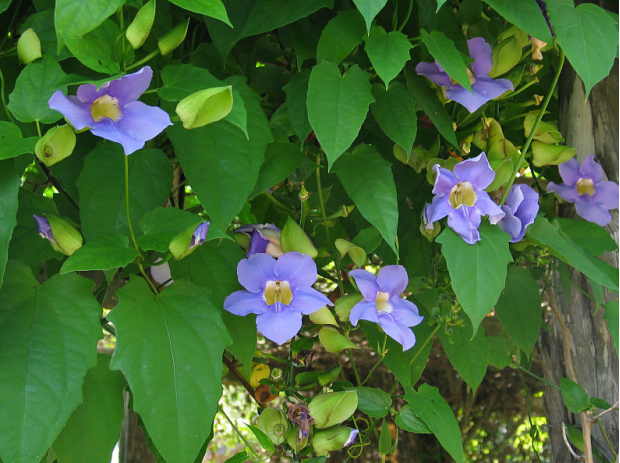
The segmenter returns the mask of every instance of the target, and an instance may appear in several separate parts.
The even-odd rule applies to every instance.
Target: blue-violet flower
[[[564,184],[548,183],[547,191],[556,193],[565,200],[575,204],[577,214],[586,220],[603,226],[610,222],[612,217],[608,210],[619,208],[619,187],[617,183],[609,181],[603,181],[604,175],[603,168],[594,159],[594,155],[588,155],[581,164],[574,158],[569,160],[558,166]]]
[[[288,252],[276,259],[264,253],[255,254],[239,262],[237,269],[239,281],[245,290],[237,291],[228,296],[224,302],[224,309],[236,315],[244,316],[252,313],[256,314],[257,329],[267,338],[280,345],[292,338],[302,327],[302,315],[308,315],[332,303],[326,296],[311,287],[317,279],[317,270],[316,265],[310,256],[294,252]]]
[[[46,239],[55,244],[56,242],[54,237],[52,231],[50,224],[47,218],[39,215],[33,214],[33,218],[34,218],[38,233],[42,238]]]
[[[403,346],[403,350],[407,350],[414,346],[416,339],[414,334],[410,327],[420,324],[424,318],[420,315],[416,305],[400,296],[408,284],[408,277],[405,268],[399,265],[389,265],[381,269],[377,277],[366,270],[360,269],[353,270],[348,274],[353,277],[364,299],[355,305],[351,310],[349,319],[352,325],[356,326],[359,320],[366,320],[376,323],[381,326],[385,333]]]
[[[473,93],[454,81],[450,77],[438,63],[421,62],[416,67],[416,72],[427,77],[432,81],[444,88],[446,97],[459,103],[467,108],[470,113],[474,112],[484,104],[509,90],[513,90],[513,83],[507,79],[493,79],[488,75],[493,66],[491,46],[481,37],[471,38],[467,43],[470,55],[474,61],[472,65],[473,75],[468,68]]]
[[[98,88],[93,84],[82,85],[78,88],[76,96],[65,96],[60,90],[55,92],[49,100],[49,107],[60,112],[77,131],[88,127],[97,136],[119,143],[123,146],[125,154],[128,155],[142,148],[146,142],[161,133],[167,126],[172,125],[168,113],[157,107],[149,106],[137,100],[141,94],[145,92],[149,86],[153,73],[150,67],[146,66],[137,72],[103,84]]]
[[[243,225],[234,230],[235,233],[241,233],[250,237],[249,247],[246,250],[246,256],[249,257],[257,253],[265,253],[276,258],[284,254],[280,242],[281,230],[273,224],[250,224]]]
[[[436,195],[426,210],[426,214],[429,224],[448,216],[448,225],[470,245],[480,240],[479,228],[482,215],[488,215],[490,223],[495,224],[505,216],[505,212],[496,204],[492,200],[484,190],[494,181],[495,173],[488,162],[485,152],[476,157],[463,161],[454,166],[454,172],[440,167],[438,163],[432,168],[437,174],[434,187],[432,192]]]
[[[496,224],[511,236],[510,242],[518,242],[523,238],[527,227],[534,222],[539,209],[539,203],[538,205],[539,195],[532,188],[524,184],[514,184],[507,196],[505,204],[501,206],[502,210],[507,214]]]

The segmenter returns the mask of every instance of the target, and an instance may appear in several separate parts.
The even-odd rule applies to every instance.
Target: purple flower
[[[284,253],[281,247],[280,240],[281,230],[273,224],[251,224],[244,225],[234,230],[235,233],[241,233],[250,238],[249,245],[244,246],[247,252],[247,258],[258,253],[265,253],[273,257],[277,258]]]
[[[496,174],[490,166],[484,151],[477,157],[463,161],[454,166],[454,173],[436,164],[433,169],[437,174],[433,191],[436,196],[426,210],[429,224],[448,216],[448,225],[470,245],[480,240],[478,228],[481,222],[481,215],[488,215],[490,223],[495,224],[506,214],[499,206],[495,204],[484,190],[491,184]]]
[[[264,253],[255,254],[239,262],[237,269],[239,281],[245,290],[237,291],[228,296],[224,302],[224,309],[236,315],[244,316],[252,313],[257,314],[257,328],[267,338],[280,345],[292,338],[302,327],[302,314],[308,315],[327,305],[333,305],[327,297],[311,287],[317,279],[317,270],[316,265],[310,256],[294,252],[289,252],[276,259]]]
[[[437,62],[433,63],[421,62],[416,67],[416,72],[427,77],[435,83],[445,88],[446,97],[459,103],[467,108],[470,113],[474,112],[484,104],[509,90],[513,90],[513,83],[507,79],[493,79],[488,75],[493,66],[491,47],[481,36],[468,40],[468,47],[471,58],[475,61],[472,63],[473,75],[468,68],[473,93],[454,81],[450,77]]]
[[[94,135],[122,144],[126,156],[142,148],[146,142],[161,133],[167,126],[172,125],[169,115],[159,107],[152,107],[136,100],[149,86],[153,73],[150,67],[146,66],[139,71],[102,84],[99,89],[93,84],[82,85],[78,88],[76,96],[66,96],[60,91],[56,91],[49,100],[49,107],[62,113],[72,126],[79,131],[89,127]]]
[[[52,232],[51,227],[47,218],[33,214],[34,219],[36,224],[37,230],[39,234],[42,238],[47,239],[52,243],[56,243]]]
[[[525,234],[526,228],[533,223],[539,210],[539,206],[538,202],[539,196],[532,188],[524,184],[515,184],[511,189],[507,196],[505,204],[501,206],[502,210],[507,214],[496,224],[511,236],[510,242],[517,242],[521,240]]]
[[[201,245],[205,242],[210,223],[209,222],[205,222],[198,225],[194,231],[191,238],[188,250],[190,250],[197,246]]]
[[[409,327],[415,326],[421,323],[423,319],[414,303],[400,297],[408,283],[408,277],[405,268],[399,265],[388,265],[382,269],[377,277],[366,270],[359,269],[353,270],[349,273],[354,279],[364,298],[352,308],[350,315],[350,322],[355,327],[360,319],[367,320],[379,324],[383,329],[385,333],[403,346],[403,350],[407,350],[414,346],[416,339],[414,333]]]
[[[603,226],[610,222],[612,217],[608,210],[619,208],[619,187],[617,183],[609,181],[603,181],[604,175],[603,168],[594,159],[594,155],[588,155],[581,164],[574,158],[567,161],[559,166],[559,171],[564,183],[558,185],[551,181],[547,187],[547,191],[556,193],[565,200],[575,204],[577,214],[586,220]]]

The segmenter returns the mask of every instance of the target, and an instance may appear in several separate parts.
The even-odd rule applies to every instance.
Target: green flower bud
[[[187,32],[189,24],[189,18],[183,23],[179,23],[171,30],[158,41],[158,47],[160,51],[163,56],[171,52],[181,44],[185,39]]]
[[[147,38],[150,32],[154,22],[156,10],[156,5],[155,0],[150,0],[140,8],[134,19],[127,29],[125,34],[127,39],[133,48],[136,49],[142,46]]]
[[[190,254],[198,246],[202,244],[206,241],[206,237],[210,222],[205,222],[195,226],[190,226],[176,236],[169,244],[169,249],[176,260],[180,260]]]
[[[537,167],[548,165],[559,165],[565,162],[574,156],[576,152],[576,149],[560,145],[546,144],[535,140],[531,145],[533,158],[533,164]]]
[[[355,305],[363,299],[363,296],[360,294],[354,294],[350,295],[343,296],[337,299],[334,304],[334,309],[340,321],[344,323],[349,321],[349,316],[352,309]]]
[[[313,323],[321,325],[331,325],[338,326],[338,325],[332,313],[326,305],[324,307],[315,312],[312,313],[308,316]]]
[[[533,139],[543,143],[552,144],[560,143],[565,141],[558,129],[556,125],[548,122],[540,121],[534,134]],[[537,112],[527,114],[524,120],[524,132],[526,137],[529,137],[537,117]]]
[[[438,221],[432,222],[434,223],[429,223],[427,218],[426,213],[428,207],[428,203],[424,208],[421,214],[421,219],[420,230],[422,234],[428,241],[432,243],[437,235],[438,236],[441,231],[441,226]]]
[[[319,340],[327,352],[336,353],[348,348],[352,348],[357,349],[358,347],[355,343],[351,342],[348,338],[341,334],[337,329],[330,326],[323,326],[319,332]]]
[[[357,429],[342,427],[338,427],[315,433],[313,437],[313,448],[318,456],[326,456],[329,452],[339,450],[352,444],[355,440],[359,432]]]
[[[310,239],[304,231],[294,220],[289,217],[281,232],[280,243],[283,251],[286,252],[296,251],[300,253],[310,255],[313,259],[317,257],[318,251]]]
[[[397,160],[411,167],[419,174],[426,166],[428,152],[424,149],[420,147],[413,147],[410,153],[406,153],[404,149],[398,145],[395,144],[393,148],[393,153]]]
[[[486,191],[493,191],[499,188],[506,183],[507,183],[511,176],[514,168],[514,164],[513,160],[509,158],[499,160],[495,159],[488,161],[495,172],[495,177],[492,183],[486,189]]]
[[[519,62],[522,56],[522,48],[516,35],[503,41],[494,47],[493,52],[493,66],[489,74],[490,78],[495,78],[506,73],[515,67]]]
[[[367,255],[364,249],[361,248],[346,240],[339,238],[335,240],[335,245],[338,250],[342,256],[348,254],[351,259],[357,267],[362,268],[366,260]]]
[[[176,108],[176,112],[183,123],[184,129],[192,129],[204,126],[222,119],[228,115],[231,111],[233,106],[233,101],[232,86],[218,87],[198,91],[192,94],[180,101]]]
[[[257,427],[269,437],[275,445],[280,445],[286,440],[286,434],[290,427],[289,421],[281,410],[269,408],[262,412],[257,421]]]
[[[35,146],[35,153],[38,159],[46,165],[51,166],[71,155],[74,149],[76,142],[76,136],[72,128],[66,124],[62,126],[57,126],[49,130],[43,137],[39,139]]]
[[[315,422],[315,426],[320,429],[328,428],[339,424],[351,417],[358,405],[358,398],[355,391],[340,391],[321,394],[313,398],[308,407]]]
[[[49,241],[54,249],[68,256],[70,256],[78,249],[82,246],[83,238],[79,231],[77,230],[66,221],[59,217],[51,214],[47,214],[46,217],[49,223],[54,239]]]
[[[41,47],[41,43],[39,38],[35,31],[31,28],[29,28],[22,34],[18,41],[17,48],[17,54],[20,62],[26,65],[37,59],[42,57]]]
[[[274,381],[278,381],[282,379],[284,377],[284,373],[282,369],[276,367],[271,370],[270,379]]]
[[[310,437],[311,431],[308,435],[304,435],[299,426],[293,426],[287,431],[286,436],[286,440],[289,446],[296,452],[303,450],[307,445]]]

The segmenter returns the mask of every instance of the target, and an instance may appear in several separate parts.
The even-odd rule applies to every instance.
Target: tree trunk
[[[568,63],[561,77],[559,91],[559,125],[568,145],[577,149],[577,158],[581,161],[590,154],[595,154],[597,160],[603,167],[609,180],[618,182],[618,62],[617,59],[610,75],[595,87],[586,101],[583,83]],[[593,295],[586,277],[579,272],[571,269],[570,276],[573,283],[569,301],[563,293],[559,273],[554,275],[555,298],[570,332],[570,353],[578,382],[591,397],[597,397],[613,404],[618,400],[618,356],[606,323],[603,319],[605,308],[599,307],[577,288]],[[571,455],[562,437],[562,424],[568,422],[579,425],[580,416],[570,416],[563,404],[561,393],[554,388],[546,388],[544,397],[554,458],[555,462],[568,462],[577,461]],[[567,377],[562,347],[562,332],[556,318],[549,316],[549,331],[543,330],[539,344],[545,378],[558,385],[561,377]],[[617,455],[618,449],[618,413],[614,411],[606,415],[600,422]],[[613,461],[613,455],[598,427],[593,426],[593,449],[607,461]],[[613,238],[618,242],[618,211],[612,211],[613,219],[606,228]],[[559,216],[576,218],[573,205],[569,204],[560,207]],[[617,267],[618,252],[603,255],[604,260]],[[605,291],[603,303],[618,297]]]

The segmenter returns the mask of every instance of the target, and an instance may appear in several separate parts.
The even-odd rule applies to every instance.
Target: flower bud
[[[439,223],[435,222],[429,223],[427,214],[428,204],[426,204],[422,212],[421,216],[421,221],[420,230],[422,234],[429,242],[433,242],[434,238],[439,235],[441,231],[441,227]]]
[[[284,413],[278,409],[268,408],[262,412],[257,421],[258,428],[268,436],[275,445],[281,445],[286,439],[286,434],[290,427],[289,422]]]
[[[37,59],[42,57],[41,47],[41,43],[39,38],[35,31],[31,28],[25,30],[19,39],[17,45],[17,52],[18,58],[21,63],[26,65]]]
[[[169,248],[176,261],[180,260],[188,255],[198,246],[205,242],[210,222],[204,222],[195,227],[192,226],[179,233],[169,244]]]
[[[330,326],[323,326],[319,332],[319,340],[327,352],[336,353],[348,348],[352,348],[357,349],[358,347],[355,343],[351,342],[348,338],[341,334],[337,329]]]
[[[150,32],[154,22],[156,9],[156,5],[155,0],[150,0],[140,8],[134,19],[127,29],[125,35],[127,39],[133,48],[137,49],[143,45],[147,38]]]
[[[355,391],[341,391],[337,392],[324,393],[314,397],[308,407],[315,422],[315,426],[320,429],[328,428],[339,424],[351,417],[358,405],[358,398]]]
[[[533,139],[544,143],[551,144],[560,143],[564,141],[564,140],[556,125],[548,122],[540,121],[534,134]],[[537,117],[537,112],[527,114],[524,120],[524,132],[526,137],[529,137]]]
[[[359,432],[357,429],[345,427],[337,427],[335,428],[315,433],[313,437],[313,446],[314,450],[318,456],[324,456],[332,451],[336,451],[349,446],[356,440]]]
[[[492,56],[493,66],[489,74],[490,78],[495,78],[506,73],[515,67],[520,61],[522,54],[522,49],[517,36],[514,36],[503,41],[494,47]]]
[[[339,238],[335,240],[335,245],[338,250],[342,256],[348,254],[351,259],[357,267],[362,267],[366,261],[367,256],[365,250],[346,240]]]
[[[538,141],[534,141],[531,145],[533,158],[533,164],[537,167],[548,165],[559,165],[567,161],[575,155],[576,149],[561,145],[547,144]]]
[[[297,426],[293,426],[287,431],[286,436],[286,440],[288,445],[296,452],[303,450],[307,445],[310,437],[310,433],[306,434]]]
[[[486,191],[493,191],[499,188],[506,183],[507,183],[511,176],[514,169],[514,164],[513,160],[509,158],[503,159],[493,159],[489,161],[490,166],[495,172],[495,177],[493,181],[486,189]]]
[[[158,47],[163,57],[164,56],[171,52],[181,44],[185,39],[187,32],[189,24],[189,17],[187,21],[178,24],[158,41]]]
[[[63,219],[49,213],[46,217],[33,215],[39,235],[44,239],[48,239],[55,250],[64,254],[70,256],[78,249],[82,246],[82,236],[76,229]]]
[[[273,224],[251,224],[241,226],[234,230],[233,236],[237,242],[246,252],[247,257],[257,253],[265,253],[276,258],[280,256],[285,252],[282,249],[280,241],[282,231]]]
[[[278,381],[280,380],[284,377],[284,373],[282,369],[277,367],[272,369],[270,375],[270,379],[274,381]]]
[[[72,128],[67,124],[62,126],[57,126],[51,129],[41,138],[37,142],[35,146],[35,154],[39,160],[49,167],[64,159],[73,153],[76,142],[76,136]]]
[[[343,296],[337,299],[334,304],[334,309],[340,321],[344,323],[349,321],[349,316],[352,309],[355,305],[363,299],[363,296],[360,294],[353,294],[349,295]]]
[[[216,87],[203,90],[194,93],[188,96],[179,102],[176,108],[176,112],[183,123],[184,129],[194,129],[220,120],[227,116],[231,111],[233,106],[233,101],[232,86]]]
[[[316,324],[323,325],[331,325],[338,326],[338,325],[332,313],[326,305],[320,309],[310,314],[309,317],[312,322]]]
[[[428,156],[428,152],[424,148],[416,146],[412,147],[410,153],[406,153],[404,149],[398,145],[396,143],[393,148],[393,153],[396,159],[401,162],[411,167],[419,174],[426,166]]]
[[[285,252],[290,252],[294,251],[311,256],[313,259],[317,257],[318,252],[310,239],[304,231],[294,220],[289,217],[283,229],[280,237],[282,249]]]

